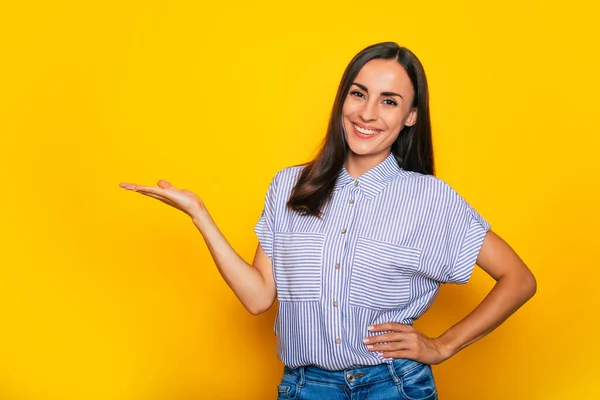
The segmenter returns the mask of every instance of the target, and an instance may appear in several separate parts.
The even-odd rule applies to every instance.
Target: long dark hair
[[[322,209],[329,199],[335,184],[336,179],[344,164],[348,150],[342,122],[342,108],[350,87],[358,73],[366,63],[374,59],[394,59],[405,69],[412,83],[415,93],[412,107],[417,108],[417,122],[411,126],[404,126],[400,134],[391,149],[399,166],[405,170],[434,175],[434,164],[429,105],[428,89],[425,72],[418,58],[408,49],[393,42],[384,42],[367,47],[356,55],[347,66],[340,82],[323,144],[317,156],[305,166],[293,190],[287,205],[291,210],[320,217]]]

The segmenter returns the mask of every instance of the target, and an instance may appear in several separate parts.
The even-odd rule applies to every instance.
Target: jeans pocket
[[[409,302],[411,289],[410,285],[412,277],[419,267],[420,257],[420,250],[365,238],[358,238],[351,275],[350,305],[378,310],[403,308]]]
[[[409,370],[400,377],[399,389],[406,400],[437,400],[437,390],[432,372],[431,366],[426,364],[421,364]]]
[[[291,302],[304,301],[319,301],[321,294],[321,277],[323,250],[325,235],[321,233],[300,233],[276,232],[274,247],[274,274],[276,283],[278,300]]]
[[[295,376],[285,373],[283,374],[282,380],[278,386],[278,400],[294,400],[298,396],[299,390],[298,380]]]
[[[291,391],[292,393],[293,386],[280,384],[282,385],[278,385],[278,395],[277,399],[280,400],[288,400],[293,398],[289,396]]]

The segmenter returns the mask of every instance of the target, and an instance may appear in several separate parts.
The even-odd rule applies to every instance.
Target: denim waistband
[[[337,371],[326,370],[315,366],[304,366],[293,369],[288,367],[284,367],[284,374],[289,374],[295,376],[299,379],[299,384],[303,385],[305,380],[330,384],[347,385],[350,387],[354,387],[386,380],[393,379],[396,384],[400,382],[400,377],[405,374],[422,365],[417,361],[405,359],[394,359],[392,363],[372,366],[358,366],[353,368]]]

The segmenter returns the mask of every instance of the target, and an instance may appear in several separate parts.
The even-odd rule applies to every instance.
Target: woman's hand
[[[249,264],[237,254],[223,235],[204,206],[203,201],[193,192],[183,189],[178,189],[166,181],[160,180],[157,187],[140,185],[122,182],[119,186],[125,189],[135,191],[147,196],[155,198],[189,215],[202,235],[214,261],[220,273],[242,303],[252,314],[258,314],[264,312],[270,308],[276,298],[276,290],[271,261],[259,243],[253,265]]]
[[[367,346],[368,350],[381,353],[383,357],[390,358],[402,358],[411,359],[422,363],[431,365],[438,364],[451,357],[451,353],[441,345],[437,339],[430,338],[424,335],[411,325],[393,323],[377,324],[368,328],[370,332],[387,332],[379,335],[368,337],[363,340]]]
[[[131,183],[122,182],[119,186],[125,189],[134,191],[147,196],[155,198],[185,213],[193,218],[203,211],[205,211],[204,202],[194,193],[184,189],[178,189],[165,180],[158,180],[158,187],[150,186],[144,186]]]

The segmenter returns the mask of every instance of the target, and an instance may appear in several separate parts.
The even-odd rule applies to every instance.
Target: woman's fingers
[[[142,193],[149,193],[167,198],[174,202],[173,196],[175,187],[166,181],[160,180],[158,185],[161,187],[139,185],[131,183],[121,183],[119,186],[128,190],[131,190]]]
[[[158,180],[158,187],[139,185],[132,183],[122,182],[119,186],[125,189],[135,191],[147,196],[155,198],[189,215],[191,215],[203,207],[203,204],[200,198],[194,193],[187,190],[175,188],[170,182],[163,180]]]
[[[363,340],[368,350],[372,352],[376,352],[387,358],[405,358],[412,359],[427,364],[437,364],[448,358],[448,357],[441,353],[436,343],[436,339],[432,339],[424,335],[418,330],[412,326],[394,323],[387,323],[373,326],[368,329],[371,332],[386,331],[379,335],[366,338]]]
[[[367,345],[368,350],[374,352],[393,351],[404,350],[408,350],[411,348],[408,343],[401,341],[394,341],[394,342],[375,344],[371,345]]]
[[[367,348],[369,352],[379,353],[382,357],[389,358],[389,357],[396,358],[412,358],[414,351],[413,346],[411,342],[403,339],[392,341],[385,343],[381,343],[367,344]]]
[[[408,335],[404,333],[398,332],[390,332],[385,334],[369,337],[362,340],[366,344],[384,343],[396,341],[402,341],[407,339]]]
[[[367,328],[371,332],[386,332],[379,335],[364,338],[363,342],[368,345],[379,343],[385,343],[390,342],[407,340],[412,333],[416,330],[410,325],[394,323],[386,323],[384,324],[380,324]]]
[[[386,332],[379,335],[368,337],[363,340],[369,351],[381,353],[384,357],[398,357],[399,352],[406,352],[412,350],[414,343],[415,328],[409,325],[394,323],[377,324],[368,330],[371,332]]]
[[[383,357],[390,358],[388,357],[397,358],[412,358],[414,351],[414,342],[409,333],[399,332],[391,332],[388,333],[368,338],[365,341],[366,346],[369,351],[378,353]]]
[[[167,189],[171,188],[175,188],[172,184],[162,179],[158,181],[158,186],[160,186],[162,188]]]
[[[134,184],[130,183],[123,182],[119,184],[119,187],[129,190],[133,190],[133,188]]]
[[[176,204],[173,200],[169,195],[168,191],[162,188],[155,188],[157,187],[139,185],[128,183],[123,183],[118,186],[130,190],[135,191],[147,196],[155,198],[173,206]]]
[[[168,197],[168,191],[169,190],[158,187],[151,186],[147,186],[131,184],[131,190],[138,192],[151,193],[156,195],[160,195],[164,197]]]
[[[367,329],[371,332],[392,331],[403,332],[409,332],[414,330],[414,327],[412,325],[402,324],[391,322],[387,323],[381,324],[375,324]]]

